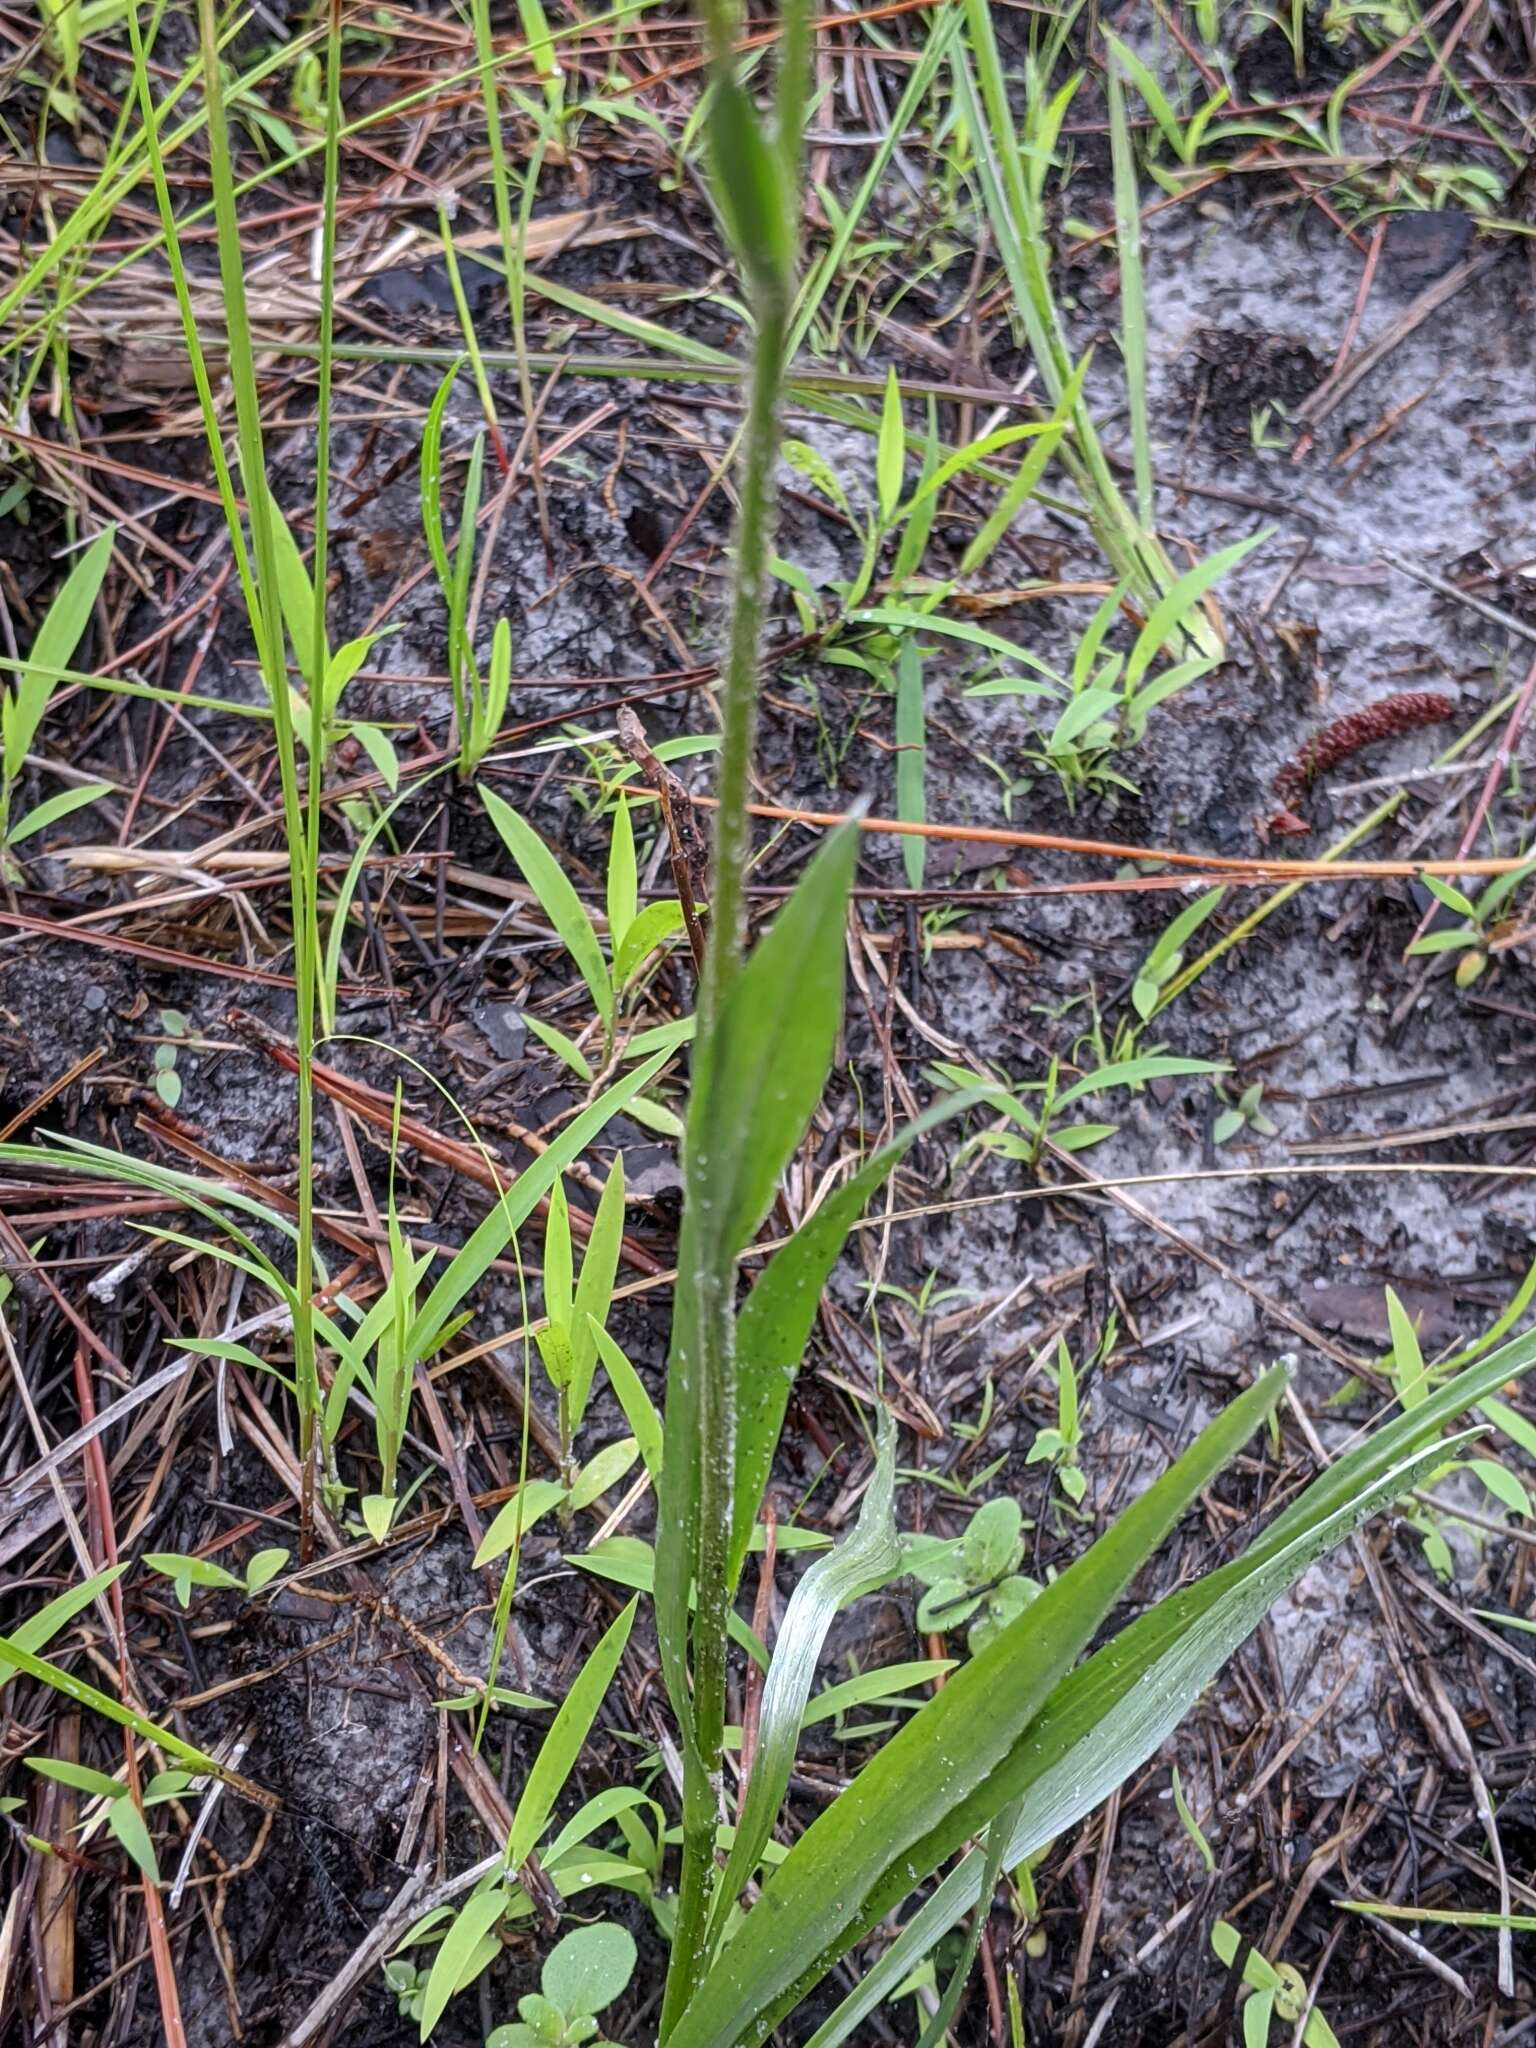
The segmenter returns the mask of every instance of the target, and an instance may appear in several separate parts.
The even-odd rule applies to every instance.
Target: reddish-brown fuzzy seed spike
[[[1412,691],[1394,694],[1365,709],[1337,718],[1310,738],[1276,776],[1274,790],[1283,810],[1270,823],[1270,829],[1293,836],[1305,822],[1295,815],[1295,808],[1313,781],[1356,752],[1390,737],[1450,718],[1455,708],[1453,700],[1443,692]]]

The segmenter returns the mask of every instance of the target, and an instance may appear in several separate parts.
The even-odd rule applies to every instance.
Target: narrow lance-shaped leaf
[[[888,371],[877,443],[877,487],[881,525],[889,525],[896,510],[902,486],[905,451],[905,435],[901,393],[893,365]]]
[[[612,1299],[625,1222],[625,1182],[622,1153],[615,1153],[596,1211],[575,1292],[571,1322],[572,1374],[568,1397],[571,1429],[578,1429],[585,1412],[597,1355],[596,1331],[605,1324]]]
[[[601,1357],[614,1391],[637,1443],[642,1460],[654,1484],[659,1476],[662,1463],[662,1426],[660,1417],[634,1367],[618,1344],[593,1318],[589,1318],[588,1326],[595,1350]]]
[[[829,837],[735,980],[711,1041],[698,1043],[684,1146],[686,1200],[680,1235],[659,1500],[656,1583],[658,1642],[670,1696],[686,1716],[688,1604],[694,1576],[700,1460],[711,1456],[733,1461],[732,1444],[706,1435],[700,1420],[699,1304],[701,1284],[732,1285],[735,1260],[765,1215],[780,1176],[799,1142],[823,1087],[841,1013],[845,908],[857,850],[856,828],[850,821]]]
[[[481,792],[489,816],[584,980],[606,1029],[612,1022],[612,991],[608,972],[590,917],[564,871],[539,836],[520,814],[488,787]]]
[[[519,1798],[507,1844],[507,1860],[510,1867],[521,1867],[537,1845],[565,1783],[570,1776],[626,1646],[638,1602],[632,1599],[603,1635],[583,1665],[549,1727]]]
[[[540,1156],[518,1175],[440,1276],[411,1326],[408,1342],[414,1356],[424,1356],[466,1294],[480,1280],[556,1178],[578,1157],[594,1137],[654,1078],[670,1057],[670,1051],[661,1051],[613,1085],[569,1123]]]
[[[896,672],[897,813],[902,822],[921,824],[926,822],[925,780],[926,740],[922,653],[917,636],[909,634],[901,642]],[[920,889],[924,881],[927,840],[920,834],[904,835],[901,842],[904,869],[909,887]]]
[[[607,874],[607,910],[610,952],[616,963],[625,935],[636,918],[638,903],[638,884],[633,825],[627,798],[621,794],[618,798],[613,818]],[[615,967],[614,982],[621,979]]]
[[[6,843],[13,846],[56,823],[103,796],[111,794],[114,785],[104,782],[91,782],[58,793],[40,802],[9,830]]]
[[[500,1884],[493,1884],[474,1894],[456,1915],[437,1950],[423,1995],[420,2016],[420,2037],[425,2040],[463,1980],[478,1975],[477,1958],[483,1943],[507,1910],[508,1894]]]
[[[83,635],[107,569],[115,539],[115,526],[104,529],[80,556],[54,598],[32,643],[29,668],[18,680],[8,704],[4,749],[5,780],[14,781],[19,775],[58,678],[58,671],[68,668]]]
[[[828,1629],[842,1607],[885,1584],[900,1571],[901,1557],[894,1522],[895,1429],[887,1409],[879,1409],[876,1466],[853,1531],[843,1543],[808,1567],[791,1596],[777,1640],[761,1702],[758,1744],[752,1771],[738,1812],[733,1843],[716,1895],[710,1943],[720,1940],[731,1907],[747,1884],[768,1841],[791,1774],[805,1710]]]
[[[825,1285],[855,1223],[913,1143],[939,1124],[968,1110],[979,1098],[974,1091],[941,1097],[824,1200],[766,1265],[740,1313],[737,1325],[738,1422],[729,1577],[733,1589],[741,1572],[759,1503],[767,1484],[791,1388],[801,1363]]]
[[[769,1209],[775,1188],[804,1132],[824,1086],[842,1010],[845,910],[857,853],[858,828],[850,821],[837,828],[814,857],[791,898],[752,953],[723,1007],[707,1062],[700,1056],[687,1121],[685,1176],[711,1255],[731,1259],[746,1246]]]

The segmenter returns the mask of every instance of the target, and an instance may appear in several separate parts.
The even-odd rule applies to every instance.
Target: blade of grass
[[[926,1841],[990,1781],[1134,1576],[1181,1515],[1269,1413],[1287,1381],[1285,1369],[1275,1368],[1228,1406],[1169,1470],[1119,1517],[1086,1553],[1042,1591],[1031,1607],[949,1678],[937,1696],[897,1731],[831,1806],[816,1818],[769,1880],[762,1897],[772,1905],[752,1911],[690,2002],[673,2037],[673,2048],[726,2048],[742,2040],[761,2041],[807,1984],[807,1959],[819,1975],[823,1957],[846,1946],[849,1927],[862,1924],[873,1893],[900,1880],[902,1897],[937,1865],[926,1859]]]

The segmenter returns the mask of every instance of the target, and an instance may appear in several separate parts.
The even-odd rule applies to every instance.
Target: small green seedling
[[[572,1472],[569,1483],[537,1479],[526,1480],[500,1508],[477,1550],[474,1562],[477,1570],[515,1552],[533,1528],[556,1510],[564,1521],[589,1505],[625,1477],[640,1454],[636,1438],[629,1436],[608,1444]]]
[[[1137,973],[1131,991],[1131,1005],[1142,1022],[1148,1022],[1162,1005],[1162,992],[1182,966],[1186,947],[1195,933],[1216,908],[1225,892],[1213,888],[1186,906],[1170,921]]]
[[[1147,617],[1129,651],[1107,650],[1104,643],[1128,596],[1125,584],[1112,589],[1101,603],[1076,649],[1066,700],[1030,758],[1055,773],[1070,804],[1081,793],[1117,787],[1134,793],[1135,786],[1109,764],[1117,750],[1135,747],[1144,739],[1152,710],[1216,668],[1219,658],[1211,651],[1197,651],[1153,670],[1166,647],[1183,639],[1194,645],[1198,626],[1208,631],[1201,608],[1216,581],[1270,536],[1267,530],[1219,551],[1178,577]],[[1014,694],[1022,687],[1034,695],[1055,695],[1004,677],[971,686],[967,696]]]
[[[535,1340],[558,1405],[561,1472],[567,1487],[573,1483],[572,1449],[585,1413],[598,1354],[598,1334],[604,1329],[611,1305],[624,1224],[625,1187],[622,1154],[616,1153],[595,1213],[579,1277],[574,1277],[571,1226],[563,1178],[556,1179],[549,1201],[544,1260],[545,1322],[535,1330]]]
[[[430,1973],[430,1966],[418,1966],[407,1957],[394,1957],[385,1963],[383,1973],[387,1987],[396,1998],[399,2015],[404,2020],[419,2020]]]
[[[1050,1459],[1062,1489],[1074,1506],[1082,1501],[1087,1481],[1079,1463],[1081,1435],[1076,1372],[1063,1338],[1057,1337],[1057,1425],[1039,1431],[1025,1460],[1030,1464]]]
[[[189,1035],[190,1027],[185,1014],[176,1009],[163,1009],[159,1012],[162,1029],[167,1037],[155,1047],[153,1059],[155,1092],[168,1109],[174,1110],[180,1102],[184,1085],[176,1067],[181,1044]]]
[[[782,443],[783,459],[836,510],[861,545],[853,576],[829,583],[837,605],[830,620],[821,615],[817,590],[802,567],[775,556],[772,572],[788,588],[805,633],[823,640],[825,657],[835,664],[865,669],[886,681],[909,634],[925,627],[942,636],[999,648],[1020,657],[1038,673],[1050,674],[1031,657],[963,622],[937,617],[937,607],[954,591],[953,581],[936,582],[919,574],[937,510],[947,489],[967,475],[998,476],[993,458],[1018,443],[1021,460],[1003,482],[995,505],[965,549],[960,565],[961,576],[974,576],[1001,543],[1023,505],[1035,491],[1067,428],[1065,401],[1050,420],[998,428],[941,460],[937,432],[930,417],[920,472],[909,494],[904,491],[907,434],[900,388],[893,369],[888,374],[877,435],[875,500],[860,507],[851,502],[833,465],[813,445],[791,436]],[[886,542],[894,543],[882,602],[866,607]],[[1076,398],[1087,366],[1086,358],[1071,380],[1070,400]],[[855,636],[855,644],[835,645],[843,634]]]
[[[1306,1980],[1292,1964],[1271,1962],[1250,1947],[1242,1963],[1242,1978],[1249,1991],[1242,2007],[1244,2048],[1266,2048],[1272,2037],[1272,2023],[1278,2021],[1283,2030],[1277,2039],[1288,2043],[1308,2006],[1309,1992]],[[1216,1921],[1211,1932],[1211,1947],[1228,1970],[1233,1969],[1243,1948],[1242,1936],[1228,1922]],[[1338,2038],[1320,2011],[1313,2008],[1300,2035],[1305,2048],[1339,2048]]]
[[[526,820],[488,786],[481,791],[487,813],[585,983],[602,1026],[605,1058],[611,1047],[623,994],[649,956],[684,927],[682,903],[671,898],[637,909],[638,887],[633,827],[627,800],[620,796],[614,817],[607,876],[608,952],[606,956],[588,912],[556,858]],[[563,1034],[525,1012],[526,1025],[583,1081],[591,1082],[595,1070],[583,1051]],[[641,1119],[678,1136],[680,1128],[670,1114],[651,1104],[651,1114]]]
[[[449,673],[453,699],[458,774],[472,780],[500,730],[510,688],[512,647],[510,623],[503,617],[494,628],[488,674],[483,679],[473,654],[470,609],[477,522],[481,505],[485,433],[477,433],[469,454],[456,543],[451,557],[444,535],[442,496],[442,439],[446,406],[466,357],[461,357],[446,371],[424,422],[420,469],[422,522],[429,551],[447,610]]]
[[[256,1551],[243,1573],[235,1573],[206,1559],[188,1554],[169,1552],[144,1553],[143,1562],[153,1570],[171,1579],[180,1606],[185,1609],[189,1606],[192,1587],[242,1591],[249,1599],[262,1591],[284,1567],[291,1553],[285,1547],[271,1547]]]
[[[1062,1089],[1059,1080],[1060,1061],[1052,1055],[1044,1080],[1003,1087],[992,1075],[947,1063],[936,1063],[932,1072],[951,1087],[980,1090],[986,1104],[1019,1131],[993,1129],[979,1134],[966,1148],[980,1147],[1037,1168],[1047,1145],[1069,1152],[1084,1150],[1114,1135],[1119,1126],[1109,1123],[1081,1123],[1058,1127],[1057,1119],[1074,1104],[1111,1087],[1135,1088],[1153,1078],[1225,1072],[1222,1064],[1165,1055],[1144,1055],[1094,1071]],[[1040,1099],[1027,1106],[1021,1097],[1027,1093]]]
[[[916,1318],[923,1318],[949,1301],[967,1298],[968,1290],[958,1287],[939,1288],[937,1268],[931,1268],[915,1291],[893,1282],[885,1281],[874,1283],[870,1290],[871,1296],[887,1297],[902,1303]]]
[[[1442,905],[1464,920],[1459,926],[1427,931],[1407,947],[1408,956],[1423,956],[1460,951],[1462,956],[1455,966],[1455,986],[1465,990],[1483,974],[1489,962],[1492,941],[1501,935],[1501,928],[1513,922],[1505,908],[1514,892],[1536,875],[1536,856],[1517,869],[1491,879],[1474,899],[1439,877],[1424,875],[1424,885]]]
[[[447,1915],[447,1921],[416,2016],[423,2041],[453,1997],[473,1984],[502,1950],[495,1930],[507,1915],[529,1915],[534,1910],[520,1877],[539,1846],[622,1658],[639,1602],[633,1598],[590,1652],[556,1712],[522,1785],[501,1862],[458,1909],[440,1909],[417,1924],[398,1946],[405,1947],[421,1939]],[[562,1876],[559,1868],[574,1831],[599,1824],[591,1815],[600,1802],[591,1801],[539,1857],[544,1875],[565,1895],[593,1881],[591,1866],[604,1860],[586,1855]],[[545,1998],[565,2019],[584,2020],[619,1994],[633,1967],[632,1960],[613,1990],[600,2000],[572,2009],[566,2002],[578,1972],[556,1976],[557,1991],[550,1991],[546,1963]],[[508,2031],[503,2042],[581,2042],[592,2035],[564,2032],[551,2036]]]
[[[352,1385],[360,1382],[371,1400],[380,1474],[378,1492],[362,1496],[358,1506],[366,1529],[376,1543],[383,1543],[399,1512],[398,1471],[408,1425],[418,1359],[412,1336],[419,1312],[418,1292],[427,1279],[435,1255],[429,1249],[417,1254],[402,1228],[396,1193],[396,1164],[399,1150],[402,1091],[397,1082],[392,1116],[386,1221],[388,1257],[384,1287],[355,1332],[333,1378],[322,1421],[329,1498],[338,1509],[345,1494],[332,1467],[332,1451]],[[459,1326],[461,1319],[450,1319],[434,1348],[438,1348]]]
[[[13,800],[28,763],[29,753],[63,669],[68,669],[87,627],[110,560],[116,528],[106,528],[80,556],[54,598],[37,631],[25,668],[11,674],[0,694],[0,870],[13,881],[19,874],[11,852],[20,842],[110,791],[110,783],[93,782],[70,788],[42,801],[18,821],[12,819]],[[58,17],[61,25],[70,10],[64,9]]]
[[[970,1622],[967,1639],[971,1651],[979,1651],[1030,1605],[1042,1589],[1036,1581],[1018,1572],[1024,1554],[1023,1519],[1017,1500],[1001,1495],[978,1509],[963,1537],[952,1540],[909,1536],[904,1542],[904,1569],[927,1589],[918,1603],[916,1623],[923,1633],[947,1633]]]
[[[400,765],[394,748],[384,728],[371,722],[339,718],[342,695],[384,633],[367,634],[336,648],[316,648],[316,598],[313,583],[298,544],[270,490],[267,495],[274,547],[280,603],[293,660],[311,700],[319,700],[323,754],[345,736],[358,742],[392,793],[399,785]],[[310,743],[312,722],[309,702],[290,689],[294,736],[306,749]],[[311,764],[311,773],[318,780],[324,762]]]
[[[1212,1128],[1212,1140],[1217,1146],[1226,1144],[1246,1129],[1260,1136],[1271,1137],[1278,1134],[1277,1127],[1261,1107],[1264,1085],[1261,1079],[1242,1090],[1234,1102],[1218,1079],[1213,1085],[1225,1106],[1216,1116]]]
[[[1421,1406],[1448,1367],[1432,1371],[1423,1357],[1416,1325],[1395,1290],[1386,1288],[1385,1298],[1392,1349],[1384,1364],[1400,1406],[1408,1412]],[[1430,1477],[1434,1481],[1457,1469],[1470,1472],[1494,1500],[1511,1513],[1530,1520],[1536,1512],[1526,1486],[1509,1468],[1492,1457],[1476,1456],[1450,1461]],[[1453,1512],[1442,1513],[1422,1505],[1404,1516],[1423,1541],[1426,1558],[1438,1576],[1447,1581],[1454,1577],[1454,1558],[1443,1531],[1457,1520]],[[1529,1455],[1536,1446],[1536,1430],[1508,1405],[1495,1399],[1482,1403],[1483,1414]]]
[[[1178,1818],[1208,1875],[1214,1875],[1216,1867],[1215,1855],[1208,1839],[1198,1823],[1186,1799],[1178,1767],[1174,1765],[1171,1772],[1171,1796]]]
[[[141,1812],[125,1783],[91,1768],[60,1759],[29,1757],[24,1762],[38,1775],[104,1800],[106,1825],[149,1883],[159,1885],[159,1874],[153,1843]],[[142,1787],[142,1805],[145,1809],[178,1797],[193,1782],[190,1772],[175,1770],[156,1774]],[[79,1826],[88,1825],[89,1815]]]
[[[556,1945],[542,1967],[540,1993],[525,1994],[518,2002],[519,2021],[499,2026],[487,2037],[486,2048],[578,2048],[578,2044],[592,2043],[594,2048],[616,2048],[616,2044],[601,2038],[596,2015],[614,2002],[628,1985],[636,1964],[636,1947],[627,1929],[612,1923],[599,1923],[574,1930]]]

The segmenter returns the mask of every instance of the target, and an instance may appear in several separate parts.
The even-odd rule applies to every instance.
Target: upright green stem
[[[311,1311],[314,1120],[313,1060],[321,946],[318,897],[320,831],[328,725],[327,624],[328,534],[337,193],[339,186],[341,0],[330,0],[326,44],[326,124],[319,293],[320,313],[316,421],[313,588],[314,592],[304,853],[306,925],[295,933],[299,1182],[297,1270],[296,1383],[302,1391],[301,1446],[304,1532],[307,1541],[312,1514],[316,1435],[322,1404]],[[306,1326],[302,1341],[298,1333],[299,1316]],[[328,1470],[332,1465],[329,1445],[325,1446]]]
[[[296,994],[295,1042],[298,1071],[298,1202],[294,1311],[294,1367],[300,1414],[302,1547],[307,1551],[312,1540],[315,1425],[320,1403],[313,1321],[313,1063],[317,977],[316,872],[308,860],[309,836],[299,785],[296,738],[285,657],[276,552],[266,483],[263,439],[217,38],[213,0],[199,0],[198,13],[221,284],[225,300],[231,373],[235,399],[241,476],[247,499],[255,589],[246,585],[253,632],[271,705],[279,762],[285,837],[289,851]],[[217,419],[209,420],[210,435],[217,434]]]
[[[683,1863],[677,1920],[659,2035],[663,2043],[682,2012],[704,1965],[720,1797],[731,1598],[729,1551],[735,1464],[735,1261],[704,1258],[697,1276],[698,1493],[695,1519],[692,1740],[683,1744]],[[790,303],[789,292],[762,285],[751,294],[756,328],[740,474],[731,613],[722,692],[722,733],[708,938],[698,1000],[699,1040],[708,1043],[743,959],[745,878],[750,848],[749,774],[756,723],[758,663],[776,506],[775,472]]]

